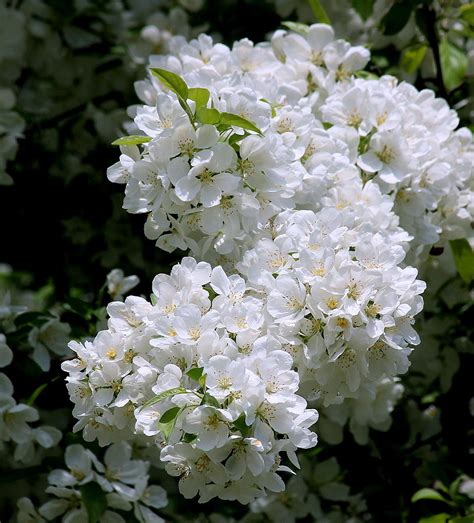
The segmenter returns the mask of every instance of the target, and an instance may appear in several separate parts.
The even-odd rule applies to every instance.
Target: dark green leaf
[[[141,407],[142,409],[149,406],[153,405],[169,397],[179,394],[187,393],[188,391],[183,388],[179,387],[177,388],[173,388],[163,392],[155,396],[149,400]]]
[[[15,318],[15,324],[17,328],[26,325],[32,325],[37,326],[41,325],[52,318],[52,316],[41,312],[26,312],[21,314]]]
[[[151,141],[151,138],[146,136],[132,135],[130,136],[121,137],[113,142],[112,141],[112,145],[135,145],[147,143]]]
[[[182,438],[182,442],[183,441],[186,443],[190,443],[197,439],[197,434],[193,434],[185,433]]]
[[[396,34],[402,30],[408,22],[413,10],[413,4],[408,0],[401,0],[403,1],[394,3],[387,13],[384,16],[381,21],[381,25],[383,29],[383,33],[386,35],[392,35]]]
[[[178,75],[169,71],[159,68],[150,68],[152,74],[156,77],[168,88],[184,100],[184,101],[188,99],[189,90],[187,85],[185,81]]]
[[[456,240],[451,240],[450,244],[453,254],[456,267],[458,272],[468,286],[474,279],[474,252],[466,239],[458,239]]]
[[[246,119],[238,115],[233,114],[224,112],[221,115],[219,123],[224,124],[230,126],[234,126],[238,127],[255,132],[259,134],[262,134],[260,130],[253,123]]]
[[[462,19],[467,21],[470,25],[474,26],[474,3],[470,3],[460,7],[460,14]]]
[[[205,107],[208,102],[210,97],[210,93],[208,89],[202,88],[189,88],[188,93],[188,98],[194,101],[196,105],[196,110],[201,107]]]
[[[413,495],[411,499],[412,502],[416,502],[420,500],[435,500],[444,502],[449,504],[449,501],[444,498],[440,493],[433,489],[429,488],[422,488]]]
[[[220,112],[213,108],[208,108],[202,107],[197,110],[196,115],[198,121],[203,124],[209,124],[213,125],[219,122],[221,116]]]
[[[352,6],[361,17],[364,21],[368,19],[372,13],[374,4],[375,4],[375,0],[352,0]]]
[[[468,59],[467,54],[462,51],[448,41],[445,37],[440,44],[440,57],[444,83],[448,91],[451,91],[463,83],[468,65]]]
[[[89,523],[100,523],[102,517],[106,510],[108,505],[105,492],[102,489],[96,482],[90,482],[80,487],[80,491],[82,495],[82,499],[87,511]]]
[[[173,407],[168,410],[160,417],[159,422],[159,423],[164,424],[166,424],[174,420],[178,415],[182,408],[178,407]]]
[[[203,368],[201,367],[199,368],[193,368],[186,372],[185,374],[195,381],[199,381],[200,377],[201,377],[203,372]]]
[[[35,389],[35,390],[31,395],[26,402],[28,406],[29,405],[33,405],[37,398],[41,393],[48,385],[50,383],[44,383]]]
[[[233,423],[236,429],[240,431],[243,437],[247,437],[249,435],[251,427],[246,424],[245,419],[245,414],[241,414]]]
[[[404,51],[401,57],[400,64],[403,70],[410,74],[415,73],[420,67],[426,55],[427,50],[428,46],[423,44],[408,48]]]

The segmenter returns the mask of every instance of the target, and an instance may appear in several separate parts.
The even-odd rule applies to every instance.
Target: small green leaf
[[[451,240],[450,245],[452,250],[455,263],[457,270],[464,282],[469,285],[474,279],[474,252],[466,239],[458,239],[456,240]]]
[[[237,134],[236,133],[232,134],[228,140],[229,145],[233,146],[235,144],[242,140],[248,136],[250,136],[250,133],[245,132],[241,135]]]
[[[440,493],[433,489],[429,488],[422,488],[413,495],[411,499],[412,503],[422,500],[435,500],[444,502],[449,504],[449,501],[444,498]]]
[[[462,516],[453,518],[448,520],[449,522],[450,523],[474,523],[474,513],[472,513],[465,516],[464,517]]]
[[[197,434],[195,434],[185,433],[182,438],[182,441],[186,443],[190,443],[197,439]]]
[[[159,422],[159,423],[164,424],[166,424],[174,420],[178,415],[182,408],[178,407],[173,407],[168,410],[160,417]]]
[[[440,57],[444,83],[448,91],[451,91],[463,83],[468,65],[468,55],[449,42],[447,38],[445,38],[441,41],[440,48]]]
[[[126,136],[119,138],[111,143],[113,144],[111,145],[135,145],[147,143],[151,141],[151,137],[135,135],[130,135],[132,136]]]
[[[403,70],[410,74],[415,73],[420,67],[426,55],[428,46],[423,44],[412,47],[407,48],[403,53],[401,57],[400,64]]]
[[[201,367],[197,368],[193,368],[186,372],[185,374],[191,378],[193,380],[198,382],[201,377],[203,372],[203,368]]]
[[[402,30],[408,22],[412,13],[414,5],[410,0],[403,0],[392,4],[392,6],[382,19],[380,23],[383,29],[383,33],[386,35],[394,35]]]
[[[238,115],[233,114],[224,112],[221,115],[219,123],[224,124],[230,126],[234,126],[238,127],[255,132],[259,134],[262,134],[260,130],[253,123],[246,119]]]
[[[203,399],[203,404],[209,405],[218,408],[222,407],[221,406],[217,400],[214,397],[207,393],[205,393]]]
[[[17,328],[26,325],[30,325],[39,326],[43,324],[52,318],[52,316],[41,312],[28,312],[21,314],[15,318],[15,324]]]
[[[206,380],[207,376],[208,375],[204,374],[202,375],[201,375],[198,381],[200,387],[204,389],[206,385]]]
[[[302,35],[306,35],[309,29],[308,25],[291,21],[284,21],[280,24],[282,25],[290,30],[300,34]]]
[[[196,110],[201,107],[205,107],[208,102],[210,97],[210,93],[208,89],[202,88],[189,88],[188,93],[188,98],[194,101],[196,105]]]
[[[321,23],[330,25],[331,23],[329,18],[327,14],[320,1],[318,0],[309,0],[309,3],[315,17],[317,21]]]
[[[203,124],[209,124],[214,125],[220,122],[221,113],[217,109],[211,108],[199,107],[196,113],[196,116],[198,121]]]
[[[462,19],[467,21],[471,26],[474,26],[474,3],[470,3],[464,5],[460,7],[459,11]]]
[[[236,429],[240,431],[243,437],[247,437],[249,435],[251,427],[246,424],[245,419],[245,414],[241,414],[233,423]]]
[[[438,514],[426,517],[420,519],[418,523],[447,523],[449,520],[451,523],[450,516],[450,515],[446,513],[440,513]]]
[[[108,505],[105,492],[102,489],[96,482],[91,482],[79,487],[82,496],[82,500],[87,510],[88,518],[89,523],[100,523],[102,517],[106,510]]]
[[[188,87],[185,81],[178,75],[169,71],[159,68],[150,68],[152,74],[156,77],[168,88],[184,100],[184,101],[188,99],[188,95],[189,91]]]
[[[141,408],[142,409],[148,407],[157,403],[169,397],[173,396],[177,394],[183,394],[189,392],[185,389],[180,387],[176,388],[169,389],[155,396],[146,402]]]
[[[373,8],[376,0],[352,0],[352,6],[355,10],[361,17],[363,20],[367,20],[373,12]]]

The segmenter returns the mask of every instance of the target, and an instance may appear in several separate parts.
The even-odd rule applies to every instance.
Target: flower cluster
[[[67,386],[75,406],[73,413],[79,420],[74,430],[82,430],[86,441],[97,439],[101,445],[136,437],[162,447],[161,458],[170,474],[180,476],[179,487],[184,497],[193,497],[199,493],[201,503],[215,497],[247,503],[269,490],[277,492],[284,489],[284,483],[277,472],[291,470],[281,463],[283,452],[296,467],[295,449],[315,446],[317,437],[308,429],[317,421],[317,411],[306,408],[306,401],[296,393],[299,385],[299,374],[293,370],[293,358],[266,336],[263,300],[237,274],[228,278],[219,266],[212,270],[209,264],[186,258],[172,269],[171,275],[158,275],[153,282],[152,303],[137,297],[129,297],[123,302],[113,302],[107,307],[110,316],[108,330],[100,332],[92,342],[69,344],[78,357],[61,365],[69,374]]]
[[[132,213],[146,213],[145,234],[164,250],[189,250],[198,258],[220,263],[219,254],[238,262],[246,249],[253,246],[255,234],[285,209],[323,209],[328,191],[338,188],[349,205],[353,180],[373,180],[393,201],[402,226],[412,235],[413,261],[425,245],[432,246],[441,238],[459,238],[465,234],[473,215],[472,180],[472,134],[466,129],[455,131],[459,120],[445,103],[428,90],[420,91],[389,76],[374,80],[355,78],[354,73],[364,67],[370,57],[367,50],[335,39],[331,27],[316,23],[301,34],[277,30],[270,44],[254,44],[247,40],[236,42],[231,49],[203,35],[188,44],[181,36],[170,40],[170,55],[150,57],[151,78],[137,84],[137,92],[146,105],[135,107],[134,123],[127,129],[145,134],[123,139],[121,160],[109,169],[108,178],[113,182],[126,184],[124,208]]]
[[[107,508],[100,519],[107,523],[126,523],[120,512],[128,512],[132,510],[137,521],[141,523],[165,523],[151,508],[158,509],[167,506],[167,495],[162,487],[155,485],[148,485],[149,478],[148,471],[150,466],[148,462],[132,459],[132,449],[129,444],[122,442],[110,446],[104,455],[104,463],[100,462],[94,453],[80,445],[69,445],[65,451],[65,462],[67,470],[59,469],[53,470],[48,476],[48,486],[45,493],[55,496],[40,506],[37,511],[29,498],[23,497],[18,502],[18,521],[41,523],[54,520],[62,515],[62,521],[88,521],[87,507],[84,503],[84,496],[95,496],[96,500],[102,499]]]

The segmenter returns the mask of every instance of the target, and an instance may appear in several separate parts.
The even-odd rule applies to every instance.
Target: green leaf
[[[456,267],[458,272],[465,283],[469,285],[474,279],[474,252],[466,239],[459,239],[455,240],[451,240],[450,243]]]
[[[201,403],[208,405],[218,408],[222,407],[221,406],[220,404],[214,397],[207,393],[205,393],[203,398],[203,402]]]
[[[449,523],[474,523],[474,513],[471,513],[466,516],[462,517],[462,516],[449,519]]]
[[[173,396],[177,394],[183,394],[189,392],[185,389],[180,387],[176,388],[169,389],[155,396],[146,402],[141,408],[142,409],[149,406],[153,405],[169,397]]]
[[[147,143],[151,141],[151,137],[135,135],[131,135],[129,136],[125,136],[118,139],[112,142],[112,145],[135,145]]]
[[[199,107],[196,113],[196,116],[198,121],[203,124],[209,124],[213,125],[218,123],[222,114],[218,110],[211,108]]]
[[[248,136],[250,136],[250,133],[245,132],[241,135],[237,134],[236,133],[232,134],[228,140],[229,145],[233,146],[235,144],[242,140]]]
[[[152,74],[160,80],[165,86],[176,94],[180,97],[185,101],[188,99],[189,90],[187,85],[185,81],[178,75],[169,71],[159,68],[150,68]]]
[[[159,423],[164,424],[166,424],[174,420],[178,415],[182,408],[178,407],[173,407],[168,410],[160,417],[159,422]]]
[[[259,134],[262,134],[260,130],[253,123],[246,119],[238,115],[233,114],[224,112],[221,115],[219,123],[224,124],[230,126],[234,126],[238,127],[255,132]]]
[[[422,500],[435,500],[444,502],[449,504],[449,501],[444,498],[440,493],[433,489],[429,488],[422,488],[415,493],[412,497],[411,500],[413,503]]]
[[[205,107],[208,102],[210,97],[210,93],[208,89],[202,88],[189,88],[188,93],[188,98],[194,101],[196,105],[196,110],[201,107]]]
[[[440,59],[444,83],[448,91],[451,91],[463,83],[468,65],[468,55],[449,42],[447,38],[445,38],[441,41],[440,48]]]
[[[88,518],[89,523],[100,523],[102,517],[106,510],[108,505],[105,492],[102,489],[96,482],[91,482],[79,487],[82,496],[82,500],[87,510]]]
[[[203,372],[203,368],[201,367],[199,368],[193,368],[186,372],[185,374],[191,378],[192,380],[200,382],[199,381],[199,380],[201,377]]]
[[[451,520],[449,519],[450,515],[446,513],[441,513],[434,515],[423,518],[420,519],[418,523],[446,523]]]
[[[459,8],[461,18],[466,21],[471,25],[474,26],[474,3],[470,3],[460,7],[460,10]]]
[[[306,35],[308,31],[309,27],[308,25],[291,21],[284,21],[280,24],[292,31],[293,31],[302,35]]]
[[[383,29],[383,33],[386,35],[394,35],[402,30],[408,22],[413,10],[414,4],[409,0],[402,0],[402,1],[394,3],[387,13],[385,14],[380,23]]]
[[[182,441],[186,443],[190,443],[197,439],[197,434],[195,434],[185,433],[182,438]]]
[[[30,325],[39,326],[46,322],[52,318],[52,316],[41,312],[26,312],[21,314],[16,317],[14,322],[17,328],[26,325]]]
[[[361,17],[363,20],[367,20],[373,12],[373,8],[376,0],[352,0],[352,6]]]
[[[241,414],[233,423],[236,429],[240,431],[243,437],[247,437],[249,435],[251,427],[246,424],[245,419],[245,414]]]
[[[400,64],[403,70],[410,74],[415,73],[420,67],[426,55],[428,46],[423,44],[412,47],[406,49],[403,53],[401,57]]]
[[[331,23],[329,18],[325,10],[321,4],[319,0],[309,0],[309,3],[315,17],[318,22],[330,25]]]

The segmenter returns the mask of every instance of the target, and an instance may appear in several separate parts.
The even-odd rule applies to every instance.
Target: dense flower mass
[[[473,213],[472,182],[473,147],[471,134],[467,129],[456,130],[458,118],[445,102],[426,90],[419,92],[413,87],[388,76],[378,79],[357,78],[357,72],[365,66],[369,58],[368,50],[335,39],[331,27],[316,23],[301,34],[277,30],[270,44],[254,44],[248,40],[239,41],[230,49],[203,35],[189,43],[179,36],[170,40],[170,55],[150,57],[151,79],[137,83],[137,92],[145,105],[134,107],[134,123],[129,125],[130,132],[144,132],[143,138],[122,143],[144,143],[141,151],[137,145],[123,145],[120,161],[109,169],[108,176],[111,181],[126,184],[124,208],[133,213],[147,213],[145,234],[164,250],[187,249],[198,258],[221,262],[219,254],[238,262],[246,249],[253,246],[255,235],[283,211],[293,209],[319,210],[327,205],[325,201],[330,191],[340,193],[338,206],[349,206],[357,195],[351,193],[355,183],[371,180],[394,202],[394,210],[404,228],[411,236],[411,260],[416,261],[430,247],[441,240],[463,237],[469,228]],[[171,71],[180,76],[172,86],[162,74]]]
[[[100,332],[92,342],[69,344],[78,357],[63,364],[63,369],[69,373],[68,387],[78,421],[74,430],[82,429],[86,442],[97,438],[101,445],[141,436],[162,448],[161,457],[170,475],[181,476],[179,484],[182,495],[190,498],[199,493],[201,502],[217,497],[246,503],[264,494],[266,490],[280,492],[285,484],[277,472],[291,470],[281,462],[283,452],[296,467],[295,449],[314,447],[317,438],[309,429],[317,419],[317,411],[307,408],[306,401],[298,395],[299,375],[292,368],[294,362],[288,353],[280,349],[264,334],[265,318],[262,298],[247,288],[245,281],[238,276],[227,277],[219,266],[212,270],[209,264],[185,258],[181,264],[174,267],[170,275],[158,275],[153,282],[152,303],[137,297],[128,297],[124,302],[112,302],[109,306],[109,329]]]

